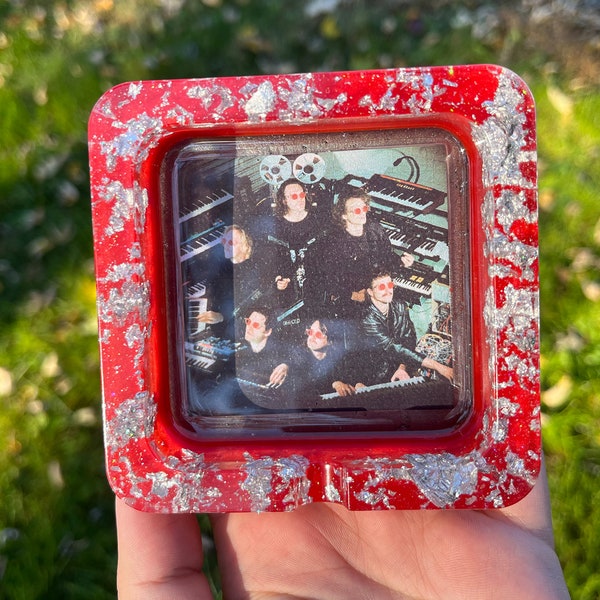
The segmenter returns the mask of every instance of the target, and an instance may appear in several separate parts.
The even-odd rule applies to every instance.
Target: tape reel
[[[293,174],[300,182],[307,184],[312,184],[317,182],[324,176],[326,168],[326,163],[322,157],[313,153],[304,153],[296,158],[293,164]]]
[[[292,166],[288,158],[282,155],[269,155],[262,160],[259,168],[259,172],[262,179],[270,185],[278,186],[286,180],[290,178],[292,174]]]

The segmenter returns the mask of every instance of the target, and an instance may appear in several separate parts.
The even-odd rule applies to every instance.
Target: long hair
[[[236,224],[232,224],[225,229],[222,236],[226,236],[230,232],[234,230],[241,234],[248,250],[248,257],[252,256],[253,248],[254,244],[252,238],[248,232],[241,226]]]
[[[328,347],[335,345],[336,336],[336,326],[333,320],[326,318],[317,317],[312,319],[305,321],[306,325],[305,330],[309,330],[313,323],[318,322],[321,330],[328,338]]]
[[[286,187],[292,184],[299,185],[306,195],[306,203],[305,208],[308,212],[310,209],[310,203],[306,186],[298,180],[294,178],[289,178],[281,184],[276,193],[274,214],[283,218],[288,211],[288,208],[285,199],[285,191]]]
[[[348,188],[339,194],[337,200],[332,209],[332,218],[335,223],[344,229],[345,229],[345,223],[342,217],[346,211],[346,204],[351,199],[357,198],[363,200],[366,205],[370,206],[371,198],[366,191],[354,188]]]

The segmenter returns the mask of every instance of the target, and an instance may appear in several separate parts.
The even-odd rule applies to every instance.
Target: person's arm
[[[422,366],[426,368],[434,370],[447,379],[451,382],[453,381],[453,370],[452,368],[442,364],[435,360],[427,357],[423,359]]]

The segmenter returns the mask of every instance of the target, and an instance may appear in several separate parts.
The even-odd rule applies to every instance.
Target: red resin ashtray
[[[532,95],[518,75],[498,66],[480,65],[329,73],[133,82],[116,86],[101,97],[90,116],[89,141],[107,470],[114,492],[139,510],[162,512],[284,511],[313,502],[337,502],[352,510],[470,508],[485,509],[509,506],[529,493],[540,469],[538,275],[535,112]]]

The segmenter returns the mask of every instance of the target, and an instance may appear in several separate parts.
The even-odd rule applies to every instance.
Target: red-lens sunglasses
[[[258,321],[253,321],[249,318],[245,318],[245,324],[254,328],[257,329],[261,327],[261,323],[257,322]]]
[[[322,339],[326,337],[326,334],[318,330],[308,329],[306,329],[306,335],[310,337],[315,337],[318,339]]]

